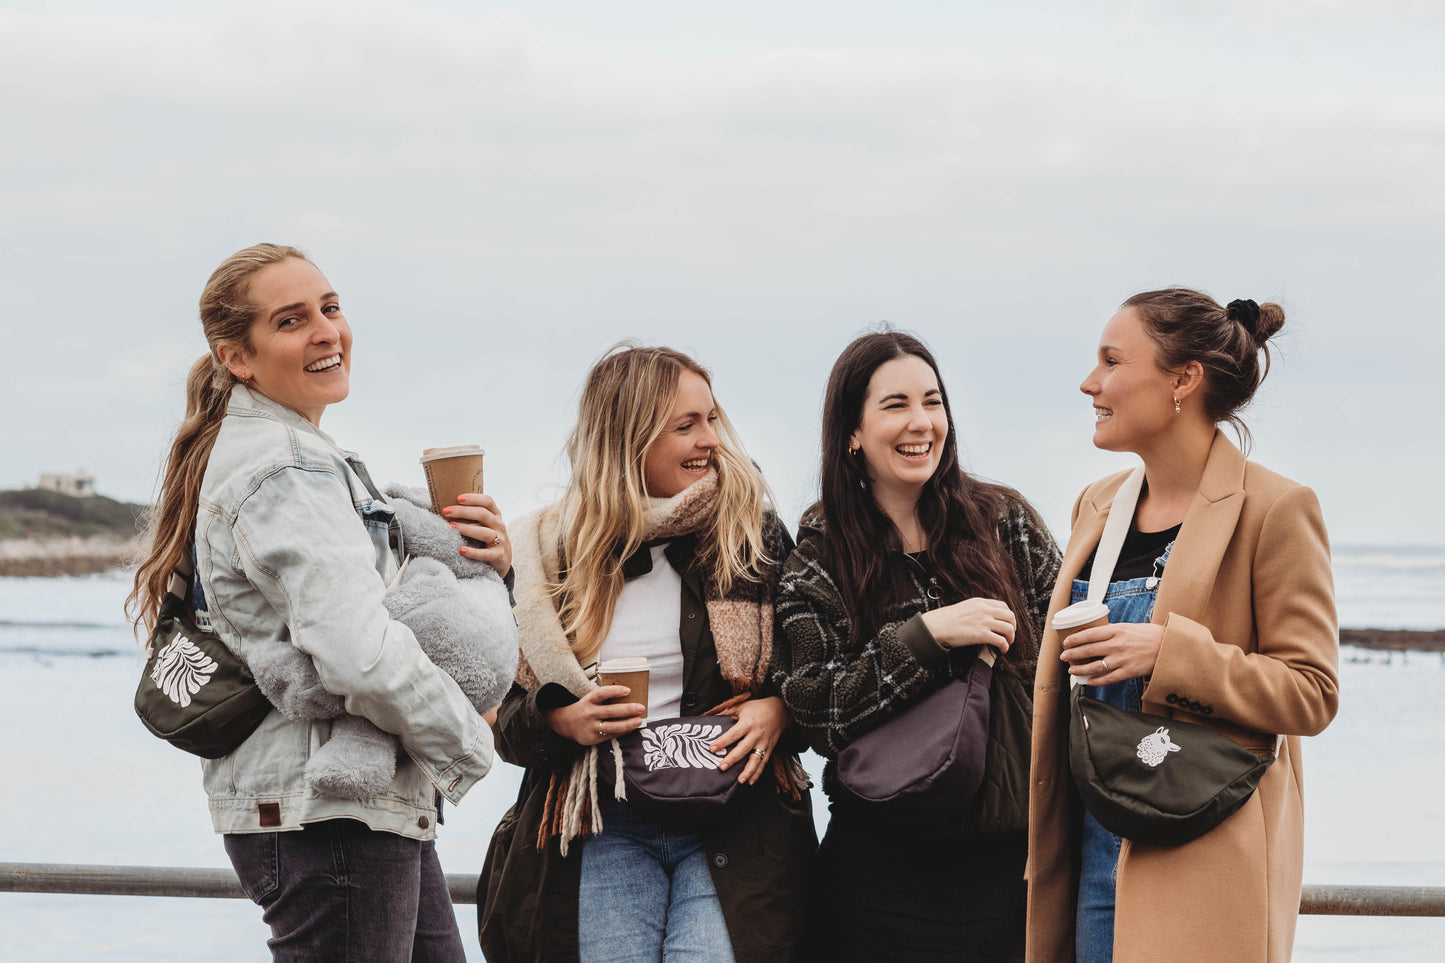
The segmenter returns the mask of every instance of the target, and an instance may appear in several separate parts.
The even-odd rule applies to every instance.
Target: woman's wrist
[[[571,706],[563,706],[549,709],[543,709],[541,714],[544,722],[559,736],[576,741],[571,734],[570,715]]]
[[[931,623],[942,617],[937,614],[939,610],[919,613],[903,624],[898,630],[897,637],[905,644],[916,661],[926,667],[937,670],[945,667],[951,648],[939,638],[934,629],[942,627]]]

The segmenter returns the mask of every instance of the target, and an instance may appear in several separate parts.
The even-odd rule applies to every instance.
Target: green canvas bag
[[[1158,845],[1179,845],[1203,835],[1245,805],[1275,755],[1260,756],[1209,727],[1141,712],[1129,712],[1081,694],[1084,686],[1075,686],[1071,693],[1069,740],[1070,765],[1083,804],[1106,830],[1135,842]]]
[[[149,731],[180,749],[205,758],[218,758],[233,752],[253,733],[272,708],[245,664],[230,651],[216,634],[200,629],[190,615],[187,601],[193,572],[189,559],[184,557],[173,575],[148,643],[145,667],[136,690],[134,704],[138,716]]]

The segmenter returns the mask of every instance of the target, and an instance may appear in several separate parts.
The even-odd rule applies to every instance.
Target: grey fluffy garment
[[[518,648],[517,633],[506,586],[490,565],[460,556],[461,536],[444,520],[430,511],[425,489],[390,486],[386,489],[412,558],[400,583],[388,590],[383,600],[391,617],[409,628],[430,660],[454,679],[479,712],[484,712],[500,704],[516,672]],[[324,690],[312,659],[283,637],[253,647],[249,665],[263,693],[286,717],[297,720],[332,720],[330,738],[310,757],[305,770],[308,784],[316,793],[335,798],[366,799],[384,792],[393,780],[399,746],[396,737],[379,729],[363,717],[346,714],[342,698]]]

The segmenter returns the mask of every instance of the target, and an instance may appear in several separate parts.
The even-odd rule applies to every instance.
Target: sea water
[[[142,661],[120,611],[129,580],[119,572],[81,578],[0,578],[0,765],[6,791],[0,795],[0,861],[159,866],[228,866],[224,851],[210,828],[197,760],[149,736],[132,713],[131,700]],[[1324,735],[1305,740],[1306,883],[1445,886],[1445,774],[1438,762],[1441,731],[1445,731],[1445,659],[1434,653],[1385,653],[1346,648],[1342,653],[1340,714]],[[0,961],[258,960],[267,958],[261,911],[248,901],[0,893]],[[1336,547],[1335,566],[1341,624],[1349,628],[1445,628],[1445,547]],[[1445,940],[1445,919],[1304,916],[1299,920],[1296,961],[1378,961],[1438,959]],[[457,808],[448,807],[437,845],[444,869],[452,873],[478,873],[492,829],[515,797],[521,771],[500,762]],[[456,908],[470,960],[482,960],[475,938],[475,906]],[[816,799],[820,834],[827,811]],[[821,761],[807,759],[816,779]]]

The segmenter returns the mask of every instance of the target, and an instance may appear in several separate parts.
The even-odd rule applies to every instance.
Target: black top
[[[1116,582],[1148,577],[1163,573],[1155,571],[1155,564],[1167,546],[1177,538],[1181,524],[1159,532],[1140,532],[1131,521],[1131,526],[1122,546],[1110,582]],[[1089,580],[1096,552],[1090,554],[1079,574],[1079,578]]]

